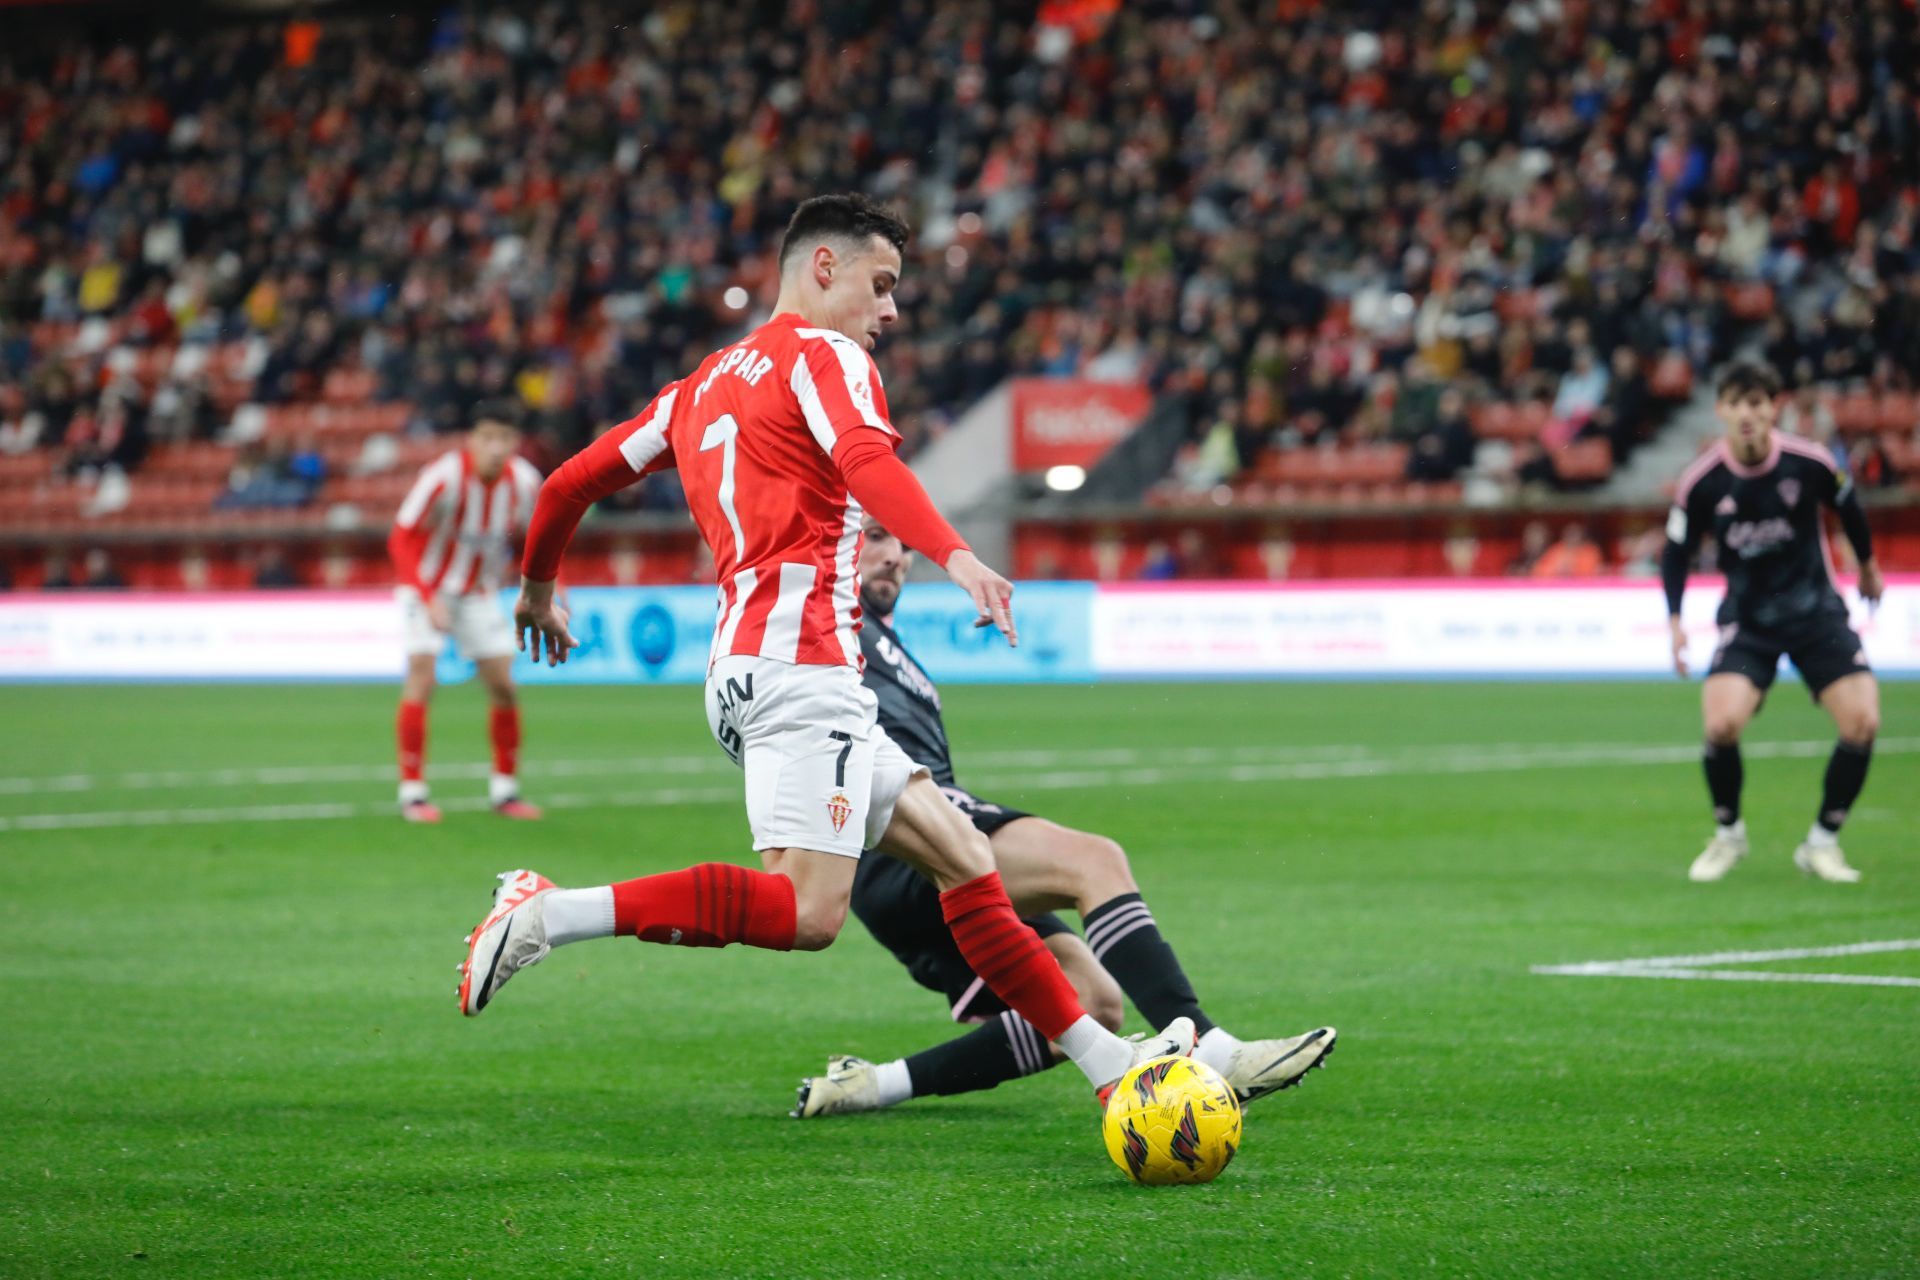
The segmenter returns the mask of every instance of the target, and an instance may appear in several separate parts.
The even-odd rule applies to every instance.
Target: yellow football
[[[1190,1058],[1167,1056],[1145,1062],[1123,1075],[1110,1098],[1102,1125],[1110,1157],[1134,1182],[1145,1185],[1206,1183],[1228,1166],[1242,1140],[1242,1108],[1230,1084],[1214,1069]]]

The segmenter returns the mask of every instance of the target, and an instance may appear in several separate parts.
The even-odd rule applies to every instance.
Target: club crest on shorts
[[[837,792],[825,803],[836,834],[842,831],[852,812],[851,802],[844,793]]]
[[[1796,507],[1801,495],[1801,485],[1799,480],[1794,478],[1784,478],[1777,483],[1777,491],[1784,504],[1790,508]]]

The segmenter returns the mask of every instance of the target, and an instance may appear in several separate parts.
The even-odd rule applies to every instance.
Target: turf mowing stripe
[[[1609,765],[1673,764],[1695,759],[1698,748],[1690,746],[1600,746],[1548,748],[1512,753],[1477,751],[1469,747],[1437,748],[1404,757],[1353,757],[1268,764],[1229,764],[1237,753],[1197,749],[1161,754],[1155,758],[1191,761],[1174,767],[1062,770],[1047,772],[968,771],[969,780],[983,780],[982,790],[1043,790],[1155,785],[1208,781],[1247,784],[1281,781],[1530,771]],[[393,802],[382,802],[88,811],[0,816],[0,831],[154,826],[230,821],[288,821],[375,816],[394,812]],[[708,802],[739,795],[734,786],[599,794],[565,794],[542,797],[541,804],[550,809],[649,807]],[[1750,744],[1744,751],[1751,758],[1803,757],[1826,753],[1832,747],[1821,741]],[[1882,740],[1876,747],[1883,755],[1920,751],[1920,738]],[[1097,763],[1103,756],[1138,756],[1137,752],[1062,752],[1051,758]],[[476,811],[492,807],[484,798],[462,797],[442,804],[445,810]]]

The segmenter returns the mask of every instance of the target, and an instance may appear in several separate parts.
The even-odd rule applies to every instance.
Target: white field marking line
[[[1399,754],[1382,755],[1366,747],[1346,745],[1167,748],[1058,749],[969,753],[964,761],[972,775],[1002,767],[1022,769],[1072,763],[1082,766],[1170,765],[1185,766],[1256,765],[1297,761],[1310,768],[1331,768],[1330,773],[1304,772],[1299,778],[1361,776],[1401,763],[1401,755],[1413,754],[1438,772],[1480,772],[1498,768],[1664,763],[1692,760],[1699,751],[1693,744],[1651,746],[1599,743],[1550,745],[1505,743],[1501,744],[1452,744],[1410,748]],[[0,796],[123,790],[390,782],[394,766],[392,764],[286,766],[0,778]],[[562,778],[643,777],[649,774],[728,774],[734,767],[718,752],[710,754],[528,761],[522,776]],[[1826,740],[1745,744],[1743,754],[1756,758],[1803,758],[1824,755],[1832,749]],[[432,777],[447,780],[485,779],[492,770],[488,761],[434,764]],[[1875,750],[1895,754],[1920,750],[1920,737],[1880,739]],[[1263,772],[1235,781],[1271,780]],[[1457,762],[1455,768],[1438,767],[1445,761]]]
[[[1698,955],[1588,962],[1569,965],[1531,966],[1530,973],[1551,976],[1656,978],[1686,980],[1786,982],[1895,987],[1920,987],[1920,978],[1902,976],[1788,972],[1721,968],[1717,966],[1920,950],[1920,938],[1827,946],[1756,951],[1728,951]]]
[[[1160,758],[1195,758],[1194,764],[1163,767],[968,773],[969,783],[984,778],[984,792],[1106,788],[1201,782],[1244,784],[1341,778],[1514,772],[1607,765],[1662,764],[1694,759],[1696,748],[1605,745],[1579,749],[1553,748],[1499,755],[1474,754],[1310,760],[1291,763],[1228,765],[1221,758],[1201,759],[1202,749],[1156,756]],[[78,812],[0,816],[0,830],[50,830],[231,821],[280,821],[371,816],[394,812],[393,803],[338,803]],[[645,807],[706,802],[740,794],[735,787],[711,787],[534,797],[548,808]],[[1745,753],[1757,757],[1810,754],[1816,743],[1757,744]],[[440,805],[445,810],[465,811],[489,808],[486,801],[465,796]],[[1880,751],[1920,750],[1920,738],[1882,742]],[[1054,758],[1084,762],[1103,753],[1060,752]]]
[[[108,774],[71,774],[34,777],[0,777],[0,795],[239,786],[282,786],[333,783],[391,782],[395,766],[384,764],[289,766],[203,770],[137,771]],[[970,754],[969,761],[991,767],[1042,767],[1072,760],[1086,764],[1128,765],[1150,761],[1192,765],[1213,764],[1228,758],[1245,761],[1344,759],[1367,757],[1370,749],[1357,746],[1286,747],[1273,746],[1226,749],[1207,747],[1155,750],[1131,748],[986,752]],[[649,773],[699,774],[732,772],[735,766],[716,750],[710,754],[528,761],[521,774],[530,777],[644,776]],[[466,761],[431,765],[434,779],[483,779],[491,775],[491,762]]]

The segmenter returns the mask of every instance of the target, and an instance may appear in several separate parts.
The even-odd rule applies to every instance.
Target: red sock
[[[421,781],[423,774],[427,728],[427,705],[423,702],[403,700],[399,705],[396,721],[396,733],[400,776],[403,781]]]
[[[1036,1028],[1048,1041],[1055,1040],[1085,1013],[1080,1001],[1053,955],[1044,947],[1037,934],[1017,917],[998,872],[992,872],[940,894],[943,915],[966,962],[999,998]]]
[[[634,935],[644,941],[701,947],[723,947],[735,942],[766,949],[785,951],[793,948],[797,924],[795,890],[790,878],[724,863],[706,863],[683,870],[613,884],[615,933]]]
[[[517,706],[496,706],[491,709],[489,728],[493,751],[494,773],[510,777],[517,774],[517,754],[521,739],[520,720]]]

